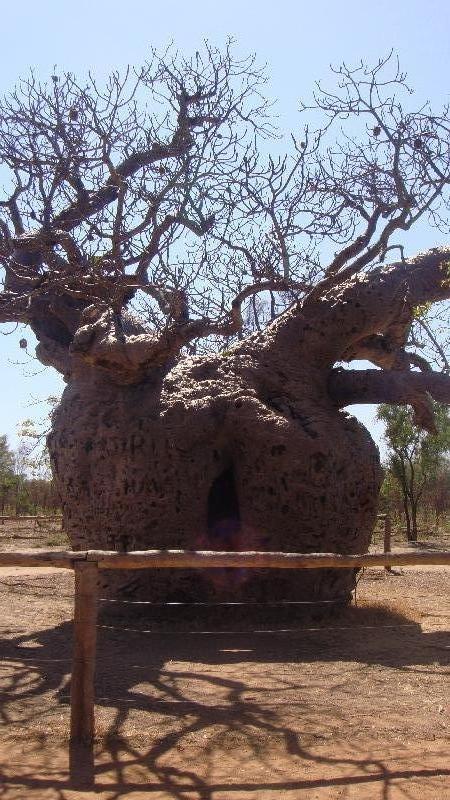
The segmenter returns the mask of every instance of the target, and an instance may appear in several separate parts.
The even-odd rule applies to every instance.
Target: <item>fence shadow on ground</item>
[[[131,797],[138,791],[181,800],[187,796],[204,800],[215,800],[217,796],[242,798],[257,791],[296,792],[337,786],[367,786],[372,800],[388,800],[393,782],[416,775],[431,781],[450,774],[450,770],[405,763],[391,768],[384,758],[371,756],[354,742],[344,755],[317,750],[317,706],[312,689],[321,690],[329,696],[343,688],[332,676],[326,684],[309,680],[307,693],[298,678],[275,667],[281,664],[347,663],[377,665],[412,674],[434,664],[444,669],[449,661],[448,641],[444,632],[426,632],[405,616],[380,608],[350,608],[328,619],[318,612],[307,618],[294,607],[169,607],[146,607],[140,615],[126,613],[116,605],[100,618],[97,679],[97,705],[101,737],[97,743],[95,765],[88,762],[72,784],[67,774],[67,763],[61,755],[43,770],[37,767],[39,752],[54,746],[46,735],[31,742],[13,778],[10,759],[0,766],[1,800],[19,796],[17,787],[22,787],[22,796],[32,797],[32,791],[52,790],[54,798],[65,800],[67,789],[89,785],[94,773],[96,792],[106,791],[108,799]],[[1,686],[1,723],[15,729],[18,705],[21,725],[38,726],[49,703],[57,703],[64,710],[69,701],[67,674],[70,669],[72,623],[66,622],[26,636],[13,636],[0,642],[0,661],[11,669]],[[267,691],[251,679],[257,665],[263,665],[266,685],[276,685],[276,703],[267,702]],[[345,709],[335,708],[323,727],[332,733],[346,727]],[[273,770],[274,752],[279,754],[280,763],[291,761],[292,769]],[[240,767],[246,775],[245,765],[260,778],[255,781],[237,778]],[[125,735],[134,718],[142,728]],[[239,754],[238,763],[233,758],[233,747]],[[222,675],[217,673],[218,664],[225,668]]]

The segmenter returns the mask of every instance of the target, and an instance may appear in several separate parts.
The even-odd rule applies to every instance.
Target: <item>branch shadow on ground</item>
[[[282,672],[277,665],[347,662],[359,670],[359,665],[376,665],[406,672],[420,671],[431,665],[446,668],[449,660],[448,641],[444,632],[423,632],[418,624],[397,613],[377,608],[348,609],[332,619],[306,617],[294,607],[165,607],[144,607],[140,616],[113,604],[99,620],[98,664],[96,686],[98,717],[103,730],[96,746],[95,790],[108,792],[108,800],[129,797],[140,790],[182,800],[187,796],[204,800],[214,800],[219,795],[243,797],[250,792],[310,790],[323,787],[373,784],[373,800],[388,800],[393,782],[412,775],[430,780],[450,774],[448,769],[403,768],[391,770],[383,759],[369,757],[353,741],[350,754],[334,757],[316,750],[317,706],[297,677]],[[33,725],[44,718],[50,702],[65,710],[69,701],[68,672],[70,668],[72,624],[65,623],[26,635],[12,635],[0,642],[0,660],[8,671],[1,685],[1,722],[4,726]],[[26,791],[52,789],[55,797],[63,800],[73,784],[67,776],[67,766],[46,777],[27,767],[26,760],[12,779],[10,764],[0,765],[0,798],[9,800],[20,785]],[[286,779],[286,771],[274,771],[269,742],[295,764],[299,779]],[[322,727],[331,737],[346,725],[345,710],[335,707]],[[245,776],[245,766],[260,775],[259,782],[238,779],[238,763],[226,753],[239,752],[239,764]],[[342,688],[331,676],[325,687],[309,679],[307,690],[322,689],[329,696]],[[264,665],[266,685],[261,688],[251,678],[256,665]],[[308,778],[311,767],[327,767],[327,777]],[[77,786],[88,785],[92,766],[78,776]],[[277,704],[267,703],[267,686],[276,688]],[[221,753],[224,759],[222,779],[216,779],[217,763]],[[142,727],[129,736],[125,733],[135,718]],[[34,751],[48,747],[47,737],[43,736]],[[289,707],[289,713],[278,714],[278,704]],[[213,673],[219,665],[228,667],[223,675]]]

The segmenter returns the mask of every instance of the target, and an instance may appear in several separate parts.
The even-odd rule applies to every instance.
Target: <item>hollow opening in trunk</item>
[[[207,514],[208,536],[214,549],[234,551],[239,549],[240,542],[241,524],[239,502],[237,493],[233,466],[228,466],[214,481],[209,492]]]

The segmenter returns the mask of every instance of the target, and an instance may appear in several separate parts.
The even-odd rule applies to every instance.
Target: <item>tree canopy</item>
[[[387,466],[401,491],[407,530],[407,538],[416,541],[418,536],[418,525],[417,520],[418,510],[426,492],[436,481],[443,467],[447,466],[446,457],[450,449],[450,420],[447,407],[436,405],[434,409],[435,431],[428,435],[417,429],[411,410],[405,407],[382,405],[378,411],[378,418],[385,423],[385,437],[389,448]]]
[[[284,153],[265,94],[266,77],[253,58],[237,60],[230,45],[221,52],[207,45],[188,60],[170,49],[122,75],[114,72],[103,86],[91,75],[81,81],[69,73],[56,73],[45,83],[31,73],[4,99],[0,116],[0,161],[8,173],[0,206],[0,256],[5,283],[0,298],[0,320],[30,324],[38,339],[37,357],[69,376],[78,363],[91,364],[128,383],[186,353],[199,353],[262,328],[293,302],[305,309],[325,303],[332,317],[335,297],[348,306],[352,280],[356,290],[367,294],[334,355],[335,362],[366,358],[382,369],[407,371],[413,379],[390,380],[390,392],[396,403],[414,395],[417,420],[430,427],[426,392],[449,395],[447,384],[436,385],[423,375],[424,361],[415,351],[410,332],[417,306],[449,297],[448,250],[433,250],[413,262],[405,258],[401,236],[424,216],[443,234],[448,230],[450,164],[449,109],[413,108],[406,79],[392,55],[370,66],[335,68],[330,90],[317,85],[312,104],[300,107],[306,122]],[[367,374],[361,387],[361,376],[334,376],[329,386],[345,403],[355,389],[363,399],[379,394],[380,377]],[[379,303],[378,314],[364,306],[384,287],[391,303]],[[393,251],[400,258],[391,272],[382,264]],[[423,373],[409,373],[411,365]]]
[[[14,469],[14,455],[10,448],[9,448],[6,435],[0,435],[0,473],[2,476],[5,475],[12,474]]]

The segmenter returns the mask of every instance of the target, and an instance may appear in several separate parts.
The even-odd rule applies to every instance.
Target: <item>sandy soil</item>
[[[97,684],[97,736],[94,764],[87,763],[74,782],[69,776],[69,750],[67,742],[73,575],[67,571],[5,570],[0,574],[1,640],[0,650],[1,736],[0,759],[0,799],[47,800],[173,798],[190,800],[295,800],[445,800],[450,797],[449,730],[449,598],[448,569],[404,569],[388,576],[381,570],[366,571],[358,584],[357,606],[328,619],[319,609],[307,616],[301,607],[148,607],[104,603],[99,629]],[[82,785],[94,772],[95,792]]]

